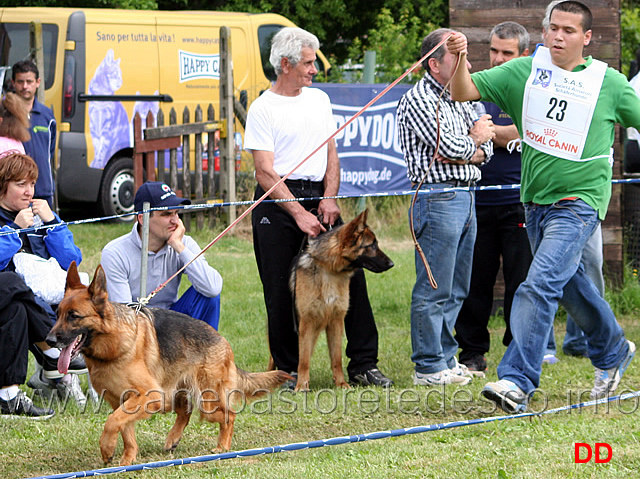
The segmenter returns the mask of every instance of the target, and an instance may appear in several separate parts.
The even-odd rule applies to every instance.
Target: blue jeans
[[[585,245],[582,255],[582,262],[586,273],[593,282],[599,291],[600,295],[604,297],[605,289],[605,283],[603,273],[603,242],[600,224]],[[571,316],[567,317],[566,332],[562,347],[565,354],[580,356],[588,355],[587,341],[583,331],[577,325]]]
[[[617,366],[626,354],[628,347],[625,341],[624,334],[607,302],[601,296],[597,288],[586,274],[580,260],[585,244],[599,223],[596,211],[581,200],[565,200],[549,205],[525,204],[527,229],[534,256],[527,278],[517,290],[512,307],[511,323],[513,338],[498,368],[498,378],[512,381],[528,394],[539,386],[542,361],[549,334],[559,301],[586,335],[589,347],[588,352],[593,365],[601,369],[607,369]]]
[[[587,275],[598,289],[600,293],[604,298],[605,286],[603,271],[603,247],[601,226],[600,222],[594,231],[587,241],[582,253],[581,261]],[[562,346],[563,351],[566,355],[581,356],[588,356],[588,350],[587,341],[584,333],[569,315],[566,322],[566,331]],[[552,326],[550,333],[546,354],[556,354],[556,346],[553,327]]]
[[[196,319],[199,319],[207,323],[215,329],[218,330],[220,314],[220,295],[213,297],[207,297],[200,293],[191,285],[180,298],[171,306],[171,310],[186,314]]]
[[[415,257],[416,279],[412,294],[411,315],[412,360],[415,364],[415,371],[422,373],[435,373],[454,367],[458,344],[454,338],[453,331],[458,313],[469,291],[474,244],[476,235],[476,222],[473,192],[460,190],[444,192],[434,191],[428,194],[420,194],[413,210],[413,217],[416,236],[431,268],[434,277],[438,285],[438,289],[431,288],[425,268],[417,252]]]

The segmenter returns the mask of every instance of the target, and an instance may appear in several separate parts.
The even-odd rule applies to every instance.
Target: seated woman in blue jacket
[[[17,152],[10,152],[0,157],[0,272],[15,272],[13,258],[16,253],[23,251],[46,259],[54,257],[65,271],[73,261],[80,263],[82,259],[81,251],[74,243],[72,234],[66,225],[50,226],[62,222],[52,210],[46,200],[33,198],[35,182],[38,176],[37,164],[28,156]],[[76,381],[75,385],[56,370],[59,350],[47,346],[44,340],[56,317],[52,306],[36,296],[28,295],[29,308],[1,308],[0,313],[0,409],[0,414],[21,415],[25,417],[34,417],[36,412],[19,392],[17,385],[23,383],[27,372],[29,348],[41,366],[27,384],[38,389],[50,389],[62,394],[71,394],[77,402],[86,401]],[[2,275],[12,279],[0,282],[0,295],[6,300],[10,297],[17,302],[25,302],[23,281],[18,274]],[[87,371],[83,359],[77,358],[69,372],[80,374]],[[40,224],[44,227],[34,230],[24,230]],[[32,307],[34,302],[38,307]]]

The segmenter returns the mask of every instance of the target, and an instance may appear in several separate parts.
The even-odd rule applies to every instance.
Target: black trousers
[[[18,274],[13,272],[0,272],[0,386],[7,386],[15,384],[23,384],[26,379],[28,364],[28,354],[30,346],[37,342],[43,341],[54,324],[51,316],[36,299],[33,293]]]
[[[518,287],[526,278],[532,259],[530,246],[525,227],[524,209],[521,203],[507,205],[489,206],[476,206],[477,230],[469,295],[464,302],[456,322],[456,339],[461,349],[459,357],[462,362],[478,354],[485,355],[490,349],[490,335],[487,327],[491,313],[493,301],[493,291],[502,258],[503,273],[505,285],[504,312],[506,327],[503,344],[507,345],[511,342],[510,315],[514,294]]]
[[[253,243],[259,273],[262,283],[268,319],[268,335],[270,351],[277,368],[288,372],[297,371],[298,363],[298,339],[294,324],[292,297],[289,287],[289,274],[292,261],[299,252],[306,236],[298,227],[294,219],[278,204],[261,202],[252,212]],[[364,272],[358,269],[350,284],[350,306],[345,319],[345,329],[347,340],[346,355],[351,359],[347,368],[349,374],[353,375],[375,367],[378,360],[378,334],[368,296]],[[322,196],[323,192],[322,188],[310,185],[306,187],[289,187],[293,195],[300,198]],[[300,202],[308,211],[318,208],[319,200]],[[254,199],[258,199],[264,194],[264,190],[258,184]]]

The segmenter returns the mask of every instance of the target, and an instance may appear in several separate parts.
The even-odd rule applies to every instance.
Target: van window
[[[271,81],[275,81],[277,78],[275,71],[269,60],[270,54],[272,37],[281,29],[285,26],[282,25],[272,24],[258,26],[258,38],[260,49],[261,60],[265,77]],[[323,62],[318,59],[315,63],[316,68],[319,73],[324,73],[325,69]]]
[[[17,62],[29,58],[29,23],[4,23],[0,25],[0,65],[5,66],[11,66]],[[58,26],[54,24],[42,24],[44,68],[44,72],[40,72],[40,76],[44,79],[44,85],[45,89],[49,89],[53,84],[55,76],[56,57],[58,41]]]
[[[283,28],[283,25],[270,24],[258,26],[258,38],[260,49],[261,60],[265,77],[271,81],[275,81],[277,77],[274,69],[269,60],[271,47],[271,42],[273,37],[279,30]]]

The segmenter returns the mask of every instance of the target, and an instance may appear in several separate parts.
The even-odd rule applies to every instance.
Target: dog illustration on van
[[[130,145],[130,132],[128,115],[122,103],[117,101],[109,102],[89,102],[90,132],[94,148],[94,157],[90,167],[95,168],[103,168],[114,154]],[[122,72],[120,66],[121,59],[114,60],[114,51],[110,49],[96,70],[94,75],[89,84],[89,95],[114,95],[123,85]]]

